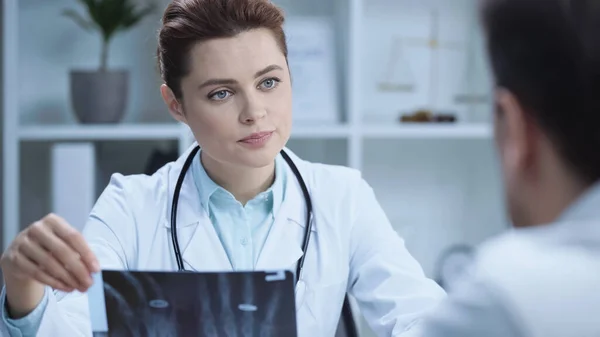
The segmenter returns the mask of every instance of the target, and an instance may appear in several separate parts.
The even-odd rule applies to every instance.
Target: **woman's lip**
[[[274,132],[272,131],[262,131],[264,132],[259,132],[251,134],[251,135],[244,138],[239,141],[241,142],[246,142],[263,139],[264,138],[269,136]]]
[[[260,148],[264,146],[271,138],[274,132],[263,132],[261,137],[257,138],[251,137],[247,137],[243,140],[240,140],[239,143],[242,144],[247,147],[254,148]]]

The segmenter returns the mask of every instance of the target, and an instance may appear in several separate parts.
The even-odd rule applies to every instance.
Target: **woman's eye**
[[[266,89],[271,89],[275,87],[279,82],[280,81],[274,78],[269,78],[262,82],[261,85]]]
[[[209,97],[212,99],[221,100],[225,99],[229,97],[229,92],[225,90],[221,90],[221,91],[216,92]]]

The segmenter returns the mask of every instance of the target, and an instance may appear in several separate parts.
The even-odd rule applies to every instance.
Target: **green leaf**
[[[86,8],[89,18],[88,23],[92,22],[91,26],[97,28],[101,33],[104,41],[108,42],[117,32],[130,29],[142,19],[149,14],[155,9],[154,3],[138,10],[131,0],[77,0]],[[82,17],[77,15],[77,21],[82,23],[87,22]],[[75,18],[72,13],[68,15]],[[85,25],[84,28],[90,25]]]
[[[125,16],[121,23],[121,30],[129,29],[131,27],[135,25],[145,17],[150,14],[154,11],[156,7],[154,5],[150,5],[137,11],[133,9],[129,12],[130,14]]]
[[[76,11],[71,9],[67,9],[62,12],[63,15],[70,18],[83,29],[89,31],[95,28],[94,23],[88,20],[83,17],[77,12]]]

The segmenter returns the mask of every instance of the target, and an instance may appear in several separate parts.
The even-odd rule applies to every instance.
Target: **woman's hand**
[[[87,244],[83,236],[63,219],[56,215],[51,214],[32,224],[19,234],[0,258],[0,263],[6,283],[6,290],[9,307],[22,314],[35,308],[43,295],[43,289],[46,284],[55,289],[70,292],[74,290],[85,291],[92,285],[91,273],[98,272],[100,268],[97,259]]]

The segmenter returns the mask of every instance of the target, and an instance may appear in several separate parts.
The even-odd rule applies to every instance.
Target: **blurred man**
[[[495,137],[501,164],[508,207],[514,230],[483,245],[462,284],[429,320],[424,337],[467,337],[583,337],[600,336],[600,32],[600,0],[487,0],[481,2],[481,20],[486,34],[488,51],[496,83]]]

